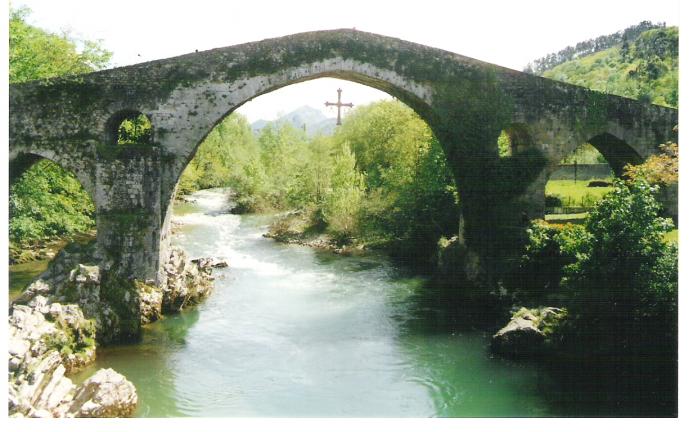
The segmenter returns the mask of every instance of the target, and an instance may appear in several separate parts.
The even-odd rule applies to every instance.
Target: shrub
[[[668,142],[670,143],[660,145],[660,153],[649,156],[642,164],[636,165],[628,164],[625,168],[624,175],[629,181],[633,182],[639,179],[643,179],[652,184],[664,186],[678,182],[678,147],[677,143]]]
[[[662,318],[676,313],[677,269],[676,247],[664,241],[664,234],[674,227],[671,220],[659,217],[660,206],[655,197],[658,187],[649,185],[644,179],[629,184],[617,180],[615,190],[607,195],[589,214],[585,226],[587,234],[574,263],[567,266],[565,283],[573,292],[573,308],[579,311],[579,315],[593,323],[603,322],[619,326],[627,321],[656,317]]]
[[[525,296],[531,299],[546,299],[546,295],[559,292],[571,315],[571,322],[566,339],[583,357],[602,356],[609,358],[637,358],[655,353],[662,358],[672,358],[676,345],[677,299],[677,247],[664,241],[664,234],[674,226],[671,220],[659,217],[660,206],[655,197],[658,189],[640,178],[631,183],[616,180],[614,190],[606,195],[590,212],[583,227],[571,225],[551,225],[542,221],[535,221],[529,230],[529,242],[523,257],[519,275],[513,278],[519,297]]]
[[[548,207],[562,207],[562,202],[560,197],[556,195],[550,194],[545,196],[545,206]]]
[[[565,266],[575,262],[576,256],[583,244],[582,238],[587,234],[582,226],[570,224],[550,224],[542,220],[533,220],[528,230],[529,241],[521,261],[519,272],[511,283],[519,290],[520,296],[530,301],[540,298],[552,293],[558,293]]]

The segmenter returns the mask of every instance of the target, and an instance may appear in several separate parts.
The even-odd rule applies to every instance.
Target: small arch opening
[[[148,116],[141,112],[134,110],[125,110],[113,116],[108,123],[107,130],[107,142],[112,145],[151,145],[152,139],[152,125]]]
[[[502,130],[498,138],[497,143],[499,157],[504,158],[510,157],[527,150],[532,146],[531,136],[526,125],[519,123],[514,123]]]

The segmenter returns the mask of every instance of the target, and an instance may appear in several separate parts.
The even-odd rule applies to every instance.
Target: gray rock
[[[78,264],[77,268],[73,269],[70,273],[69,277],[69,281],[79,283],[87,283],[98,284],[100,281],[100,270],[98,266],[89,266],[81,264]]]
[[[508,324],[501,329],[493,336],[491,346],[493,351],[500,354],[513,357],[527,357],[541,354],[546,348],[550,336],[558,324],[563,321],[568,313],[563,309],[548,307],[533,309],[522,308],[515,312]]]
[[[166,282],[163,287],[163,292],[162,311],[167,312],[176,312],[190,305],[196,304],[208,296],[211,292],[213,285],[212,268],[208,260],[202,260],[188,261],[187,256],[181,248],[172,247],[169,260],[165,267],[166,277]]]
[[[134,413],[137,405],[137,395],[134,385],[124,377],[111,369],[101,369],[81,385],[75,393],[73,401],[68,411],[68,416],[81,417],[128,417]]]

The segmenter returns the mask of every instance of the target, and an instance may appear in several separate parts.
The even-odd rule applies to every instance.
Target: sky
[[[112,66],[122,66],[210,49],[313,30],[350,28],[377,33],[443,49],[498,65],[520,70],[530,61],[583,40],[614,32],[644,20],[679,25],[679,0],[585,0],[575,1],[541,0],[507,1],[477,0],[472,2],[456,0],[397,1],[355,0],[272,0],[180,1],[126,0],[112,1],[90,0],[12,0],[12,7],[28,6],[32,12],[27,20],[32,24],[54,32],[68,31],[77,38],[101,41],[104,47],[113,52]],[[335,108],[325,108],[324,101],[336,101],[336,88],[343,88],[343,101],[360,105],[389,96],[379,91],[354,83],[325,78],[290,86],[255,99],[239,109],[251,122],[260,119],[272,120],[303,105],[319,108],[328,116],[336,116]]]

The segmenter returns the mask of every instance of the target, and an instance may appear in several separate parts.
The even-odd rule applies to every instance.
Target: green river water
[[[215,289],[210,298],[196,308],[162,320],[147,327],[141,343],[99,348],[97,363],[73,378],[79,381],[100,368],[111,367],[135,383],[139,397],[138,417],[186,416],[379,417],[553,416],[559,415],[544,392],[549,377],[536,366],[493,357],[488,350],[489,333],[449,324],[447,315],[420,301],[424,280],[406,275],[382,256],[342,257],[300,246],[280,244],[262,237],[270,220],[267,216],[225,214],[225,195],[217,189],[195,193],[197,204],[178,206],[174,220],[184,225],[173,241],[193,256],[218,256],[228,259],[230,268],[215,270]]]

